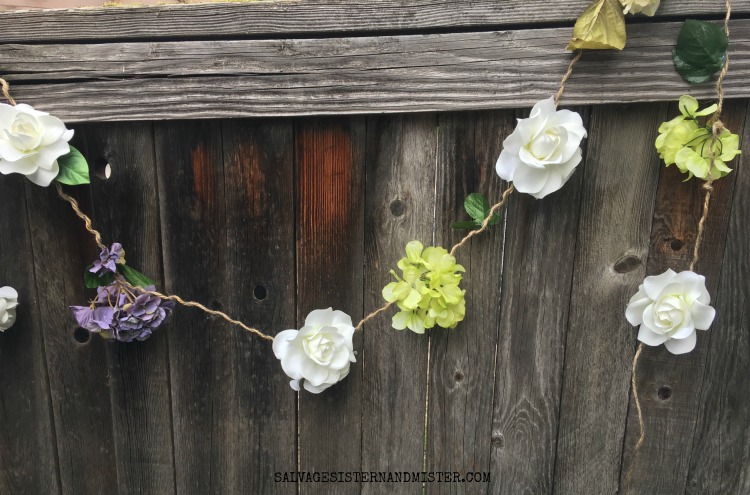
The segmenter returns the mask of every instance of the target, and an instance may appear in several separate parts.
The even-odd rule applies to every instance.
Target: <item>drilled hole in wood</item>
[[[504,436],[501,434],[496,434],[498,435],[493,435],[491,441],[491,445],[495,448],[503,448],[504,446]]]
[[[616,261],[614,265],[614,270],[618,273],[624,274],[630,272],[634,270],[641,265],[641,260],[637,256],[631,255],[625,255]]]
[[[401,200],[397,199],[390,204],[390,210],[393,215],[397,217],[401,216],[405,213],[406,207],[404,203]]]
[[[96,159],[94,165],[94,175],[98,178],[102,180],[107,180],[111,177],[112,173],[112,168],[110,164],[107,159],[101,157]]]
[[[465,376],[463,372],[459,371],[456,371],[454,374],[454,379],[456,382],[460,382],[464,380]]]
[[[667,400],[671,398],[672,394],[672,389],[668,386],[663,386],[659,388],[657,392],[657,396],[662,400]]]
[[[684,243],[682,240],[678,239],[673,239],[670,244],[671,249],[674,251],[679,251],[684,247]]]
[[[73,332],[73,337],[76,342],[83,344],[87,343],[90,339],[90,332],[84,328],[78,327]]]
[[[258,301],[264,300],[267,296],[267,292],[266,288],[262,285],[257,285],[254,290],[254,296]]]

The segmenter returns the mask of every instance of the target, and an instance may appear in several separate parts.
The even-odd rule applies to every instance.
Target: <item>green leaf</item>
[[[723,66],[726,60],[726,53],[728,45],[728,37],[720,25],[702,21],[689,19],[685,21],[678,36],[676,45],[673,51],[673,59],[677,72],[688,82],[695,84],[706,82]]]
[[[477,222],[481,224],[486,217],[490,209],[489,201],[481,194],[477,193],[471,193],[466,199],[464,203],[464,207],[469,216]]]
[[[481,223],[477,223],[476,221],[458,221],[451,224],[451,228],[458,230],[473,230],[477,229],[481,227]]]
[[[143,274],[127,265],[117,265],[118,270],[123,276],[127,282],[134,286],[139,287],[155,286],[156,282],[152,280]]]
[[[69,153],[57,159],[60,171],[56,179],[61,184],[72,185],[90,184],[89,169],[87,161],[77,149],[71,146]]]
[[[604,50],[613,49],[622,50],[626,43],[626,32],[624,15],[622,6],[618,0],[594,0],[577,20],[574,28],[573,37],[567,47],[568,50],[586,49],[597,50]]]
[[[88,270],[94,265],[92,264],[87,266],[84,273],[84,283],[86,288],[95,289],[99,287],[106,286],[110,285],[114,280],[114,274],[110,272],[100,275],[92,273]]]

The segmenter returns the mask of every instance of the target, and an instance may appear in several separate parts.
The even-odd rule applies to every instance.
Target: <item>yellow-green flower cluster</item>
[[[424,247],[419,241],[410,241],[406,247],[406,256],[397,263],[402,272],[401,278],[391,269],[391,273],[397,281],[388,284],[382,291],[385,301],[397,303],[400,310],[393,318],[392,327],[398,330],[408,328],[416,333],[421,334],[437,325],[444,328],[455,328],[465,315],[465,290],[460,289],[459,285],[462,279],[460,273],[465,271],[464,267],[456,263],[455,257],[442,247]]]
[[[699,122],[700,118],[709,116],[716,112],[717,108],[716,103],[700,111],[697,99],[686,95],[680,98],[679,103],[681,115],[661,125],[659,129],[660,134],[656,140],[655,144],[657,151],[667,166],[675,164],[681,172],[689,174],[687,180],[695,176],[705,180],[709,178],[717,179],[725,176],[732,170],[725,164],[739,154],[739,136],[726,129],[722,130],[714,142],[711,127]],[[714,156],[713,164],[711,164],[711,150]]]

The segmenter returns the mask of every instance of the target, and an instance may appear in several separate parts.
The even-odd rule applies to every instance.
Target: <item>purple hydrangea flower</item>
[[[116,281],[111,285],[99,288],[96,300],[88,307],[70,306],[72,314],[80,326],[94,333],[98,333],[106,338],[124,342],[141,341],[147,339],[168,317],[174,308],[173,302],[145,292],[154,290],[153,286],[142,289],[135,289],[127,287]]]
[[[119,243],[114,243],[109,249],[103,248],[100,254],[100,260],[95,262],[89,270],[92,273],[102,275],[108,272],[115,273],[117,272],[116,264],[125,264],[125,252],[122,245]]]

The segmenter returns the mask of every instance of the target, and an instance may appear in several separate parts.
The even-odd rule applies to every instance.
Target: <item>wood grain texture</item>
[[[84,269],[94,258],[96,252],[93,241],[69,206],[58,198],[54,188],[41,188],[26,181],[25,187],[27,205],[31,205],[28,214],[34,263],[34,273],[37,289],[37,307],[42,317],[39,324],[43,337],[50,387],[50,393],[60,470],[61,493],[67,495],[117,493],[116,449],[114,445],[107,358],[108,347],[113,344],[93,335],[82,344],[74,339],[75,322],[70,315],[68,306],[85,304],[93,295],[84,291],[83,278]],[[85,188],[76,188],[75,192],[86,211],[91,212],[90,199]]]
[[[135,8],[111,8],[10,12],[0,13],[4,42],[17,42],[130,39],[156,39],[301,35],[320,33],[366,33],[376,31],[409,31],[429,29],[464,29],[510,25],[548,23],[572,23],[588,4],[588,0],[556,0],[554,10],[546,0],[476,0],[467,3],[456,0],[439,2],[416,3],[409,0],[283,0],[233,4],[175,5]],[[721,15],[724,11],[724,0],[663,0],[656,16],[662,17],[708,15]],[[733,9],[737,15],[750,12],[750,0],[733,0]]]
[[[283,329],[295,327],[295,310],[292,302],[295,296],[294,260],[294,196],[293,123],[289,120],[227,121],[222,123],[224,167],[224,197],[227,219],[227,296],[222,302],[225,310],[273,335]],[[214,428],[218,435],[214,448],[214,493],[244,493],[287,494],[296,487],[274,482],[274,473],[293,470],[297,460],[296,399],[268,341],[261,340],[237,327],[206,329],[212,332],[223,332],[228,338],[216,359],[215,386],[219,392],[212,407]]]
[[[491,441],[493,382],[499,321],[499,302],[503,269],[504,221],[487,233],[475,238],[457,252],[457,261],[467,269],[460,287],[466,290],[467,318],[454,330],[435,329],[431,334],[429,419],[426,458],[428,471],[457,472],[464,476],[468,473],[491,471],[491,453],[488,447]],[[505,185],[494,172],[494,163],[501,147],[502,139],[511,132],[514,124],[514,112],[450,113],[439,115],[437,179],[437,206],[435,211],[436,243],[449,249],[468,232],[451,230],[450,223],[468,218],[463,206],[465,197],[472,192],[481,192],[493,202],[500,197]],[[488,487],[487,483],[436,483],[427,484],[427,493],[470,493]]]
[[[168,343],[169,326],[166,330],[157,331],[148,341],[107,346],[114,436],[116,453],[118,489],[119,494],[175,494],[173,440]],[[154,148],[153,125],[149,123],[128,123],[105,126],[91,126],[75,129],[85,140],[85,154],[94,171],[92,190],[94,220],[106,243],[120,242],[126,250],[126,262],[162,285],[161,239],[159,205]],[[102,172],[107,163],[112,169],[111,177],[105,180]],[[135,209],[125,205],[139,205]]]
[[[418,240],[426,246],[433,245],[434,235],[437,134],[437,115],[432,115],[373,117],[367,120],[367,170],[365,224],[365,312],[369,313],[383,305],[382,288],[394,278],[388,273],[390,269],[398,270],[396,261],[405,256],[404,249],[409,240]],[[395,310],[389,310],[364,326],[363,375],[362,386],[363,396],[362,439],[362,468],[367,471],[397,471],[420,472],[424,465],[425,403],[427,383],[428,336],[416,334],[408,330],[396,331],[390,325]],[[362,494],[396,493],[414,493],[417,488],[410,483],[369,483],[362,486]]]
[[[227,230],[224,181],[224,160],[220,126],[210,122],[182,123],[155,126],[155,150],[158,175],[165,290],[191,300],[197,300],[215,308],[220,308],[227,295]],[[223,421],[233,424],[239,418],[214,411],[228,396],[221,380],[232,376],[236,362],[231,355],[224,357],[225,348],[232,346],[238,337],[235,328],[192,309],[179,308],[168,323],[171,397],[174,434],[175,480],[177,493],[208,493],[220,491],[222,467],[221,450],[229,439],[223,436]]]
[[[750,313],[748,309],[748,253],[750,249],[750,233],[747,227],[750,208],[750,157],[742,154],[736,166],[735,186],[718,289],[710,288],[717,315],[710,329],[699,343],[705,345],[705,361],[702,384],[696,406],[697,417],[689,460],[689,471],[685,493],[692,495],[707,493],[724,493],[741,494],[750,491],[750,472],[748,461],[750,449],[750,410],[746,384],[750,366]],[[750,118],[744,122],[742,141],[746,149],[750,138]],[[720,216],[726,215],[727,207],[718,206]]]
[[[296,122],[295,146],[298,204],[297,237],[297,328],[301,328],[310,311],[331,307],[350,315],[355,325],[363,317],[364,197],[365,165],[365,118],[360,117],[337,119],[301,119]],[[359,471],[361,466],[362,432],[361,420],[365,413],[362,408],[363,382],[362,332],[357,332],[354,340],[355,350],[359,350],[356,363],[351,364],[350,372],[344,381],[317,395],[302,390],[299,395],[299,442],[300,470],[310,472]],[[361,493],[360,483],[302,483],[299,488],[302,494],[332,494]]]
[[[646,440],[641,449],[634,469],[630,487],[634,493],[654,492],[664,494],[685,492],[690,458],[698,419],[696,415],[702,404],[701,392],[711,336],[711,332],[698,332],[698,343],[695,350],[685,355],[674,356],[663,346],[645,347],[639,360],[637,380],[645,423]],[[674,167],[665,168],[661,163],[651,234],[650,248],[646,270],[646,275],[659,275],[669,268],[678,272],[689,269],[705,193],[698,179],[683,184],[685,177]],[[724,248],[735,181],[739,175],[735,172],[715,183],[700,259],[695,270],[706,277],[707,288],[715,299],[722,267]],[[632,450],[640,434],[634,400],[630,399],[621,482],[625,482],[627,471],[633,461]],[[742,136],[747,106],[738,102],[721,117],[727,128]],[[670,105],[670,116],[680,115],[676,105]],[[738,160],[729,165],[736,168],[740,164]],[[663,463],[663,459],[671,459],[668,464]]]
[[[643,279],[645,260],[649,247],[649,236],[659,168],[658,157],[650,144],[660,123],[665,120],[667,109],[653,105],[635,105],[626,107],[594,108],[591,119],[584,183],[580,200],[581,214],[579,222],[566,345],[553,494],[588,494],[617,493],[619,485],[622,448],[629,396],[630,366],[635,347],[635,333],[624,318],[625,305]],[[634,258],[627,269],[615,268],[624,257]]]
[[[514,195],[508,209],[506,231],[504,269],[502,280],[499,329],[497,347],[492,434],[492,473],[503,473],[493,477],[492,493],[551,493],[553,489],[566,337],[568,328],[572,278],[574,272],[582,186],[585,179],[589,179],[589,162],[581,165],[562,190],[539,200],[523,194]],[[587,129],[589,117],[587,109],[579,109]],[[583,141],[584,161],[588,143]]]
[[[90,121],[291,115],[407,112],[525,107],[555,92],[571,57],[564,49],[570,37],[569,28],[482,32],[348,38],[53,45],[6,45],[0,55],[0,63],[16,99],[51,112],[67,121]],[[671,53],[680,23],[651,23],[630,26],[628,48],[621,52],[590,52],[578,63],[563,98],[563,105],[672,100],[687,92],[699,97],[714,97],[712,85],[689,86],[674,71]],[[745,81],[750,74],[750,19],[733,21],[730,54],[734,63],[724,85],[728,97],[750,97]]]
[[[12,328],[0,334],[0,446],[0,493],[32,495],[42,493],[56,494],[61,492],[57,440],[53,419],[53,406],[50,399],[50,389],[42,326],[43,317],[38,306],[30,225],[27,221],[28,214],[24,188],[24,177],[3,176],[0,180],[0,195],[3,213],[0,217],[0,280],[0,286],[12,286],[20,294],[16,322]]]

